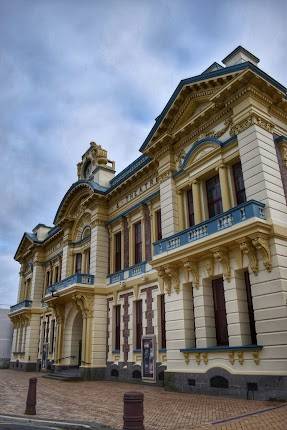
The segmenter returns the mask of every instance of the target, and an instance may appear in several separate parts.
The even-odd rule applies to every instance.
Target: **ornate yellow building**
[[[66,193],[55,216],[53,228],[39,223],[31,233],[25,233],[14,257],[21,264],[18,300],[9,312],[14,325],[11,366],[26,370],[45,369],[68,378],[70,374],[92,379],[143,380],[164,384],[169,388],[192,392],[228,393],[241,396],[253,394],[257,398],[287,398],[287,204],[287,111],[286,88],[257,67],[258,58],[239,46],[223,60],[224,66],[214,63],[200,75],[181,81],[154,125],[141,148],[142,155],[116,176],[115,164],[102,147],[92,142],[78,165],[78,179]]]

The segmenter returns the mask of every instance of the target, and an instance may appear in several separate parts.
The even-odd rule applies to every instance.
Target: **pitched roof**
[[[140,148],[140,151],[143,152],[146,148],[151,138],[158,128],[161,122],[184,86],[192,84],[199,83],[207,79],[220,77],[229,74],[243,71],[249,69],[261,77],[266,80],[286,95],[286,88],[281,84],[259,68],[255,65],[247,61],[243,63],[238,64],[227,67],[225,67],[209,72],[207,70],[200,75],[181,80],[159,116],[157,117],[154,125]]]

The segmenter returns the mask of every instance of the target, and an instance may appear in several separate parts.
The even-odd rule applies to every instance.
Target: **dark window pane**
[[[116,305],[118,306],[115,306],[115,350],[120,350],[120,319],[121,315],[120,309],[120,305]]]
[[[245,202],[246,200],[246,196],[244,182],[242,170],[241,162],[237,162],[239,163],[234,164],[232,168],[233,170],[233,174],[235,189],[237,205]]]
[[[212,280],[213,297],[214,303],[215,324],[216,330],[217,345],[229,345],[228,335],[227,322],[225,302],[224,289],[223,278],[222,278]]]
[[[209,216],[210,218],[218,214],[222,213],[223,209],[222,208],[222,202],[220,185],[219,176],[217,175],[213,177],[206,181],[206,187],[207,197]]]
[[[156,211],[156,223],[157,235],[156,240],[161,240],[162,238],[162,233],[161,216],[161,210],[157,210],[159,211]]]
[[[142,300],[138,300],[137,302],[136,300],[136,349],[141,349],[141,345],[142,329]]]
[[[189,227],[194,226],[195,222],[194,221],[194,211],[193,196],[192,189],[191,189],[187,191],[187,197],[188,209]]]
[[[120,270],[121,270],[121,232],[118,232],[115,236],[115,270],[116,272]]]
[[[161,348],[165,349],[166,347],[166,329],[165,310],[165,295],[163,294],[161,295],[160,296],[160,303],[161,313],[160,311],[161,319]]]
[[[80,273],[81,271],[82,258],[82,254],[78,253],[76,254],[75,269],[75,273]]]
[[[251,287],[249,275],[248,271],[245,271],[244,274],[245,283],[247,299],[248,310],[249,318],[250,331],[251,339],[251,343],[256,345],[257,343],[257,338],[255,322],[254,315],[253,302],[251,292]]]
[[[139,222],[134,225],[134,229],[135,247],[135,264],[137,264],[141,262],[142,260],[142,247],[141,228],[141,222]]]

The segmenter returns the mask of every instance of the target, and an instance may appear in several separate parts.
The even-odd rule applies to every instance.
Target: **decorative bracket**
[[[84,319],[85,318],[89,318],[93,316],[93,296],[88,296],[80,294],[75,294],[72,298],[75,304],[82,313]]]
[[[189,258],[188,258],[184,260],[184,267],[186,270],[186,280],[188,283],[189,279],[189,272],[192,274],[193,278],[193,284],[197,290],[199,287],[199,276],[198,263],[193,260]]]
[[[223,272],[224,276],[227,280],[229,283],[231,276],[231,270],[229,257],[228,250],[220,247],[221,248],[216,248],[212,250],[214,259],[221,263],[221,264],[223,268]]]
[[[246,255],[248,256],[249,262],[250,267],[254,274],[258,274],[258,261],[256,252],[249,239],[245,238],[240,242],[240,246],[242,262],[242,267],[243,265],[243,256]]]
[[[174,290],[178,293],[180,292],[180,286],[178,270],[175,266],[169,265],[167,265],[165,269],[165,271],[167,275],[171,279]]]
[[[263,258],[263,263],[265,267],[265,269],[269,272],[271,272],[272,268],[271,253],[268,239],[265,237],[261,235],[262,236],[259,235],[252,239],[252,243],[255,248],[260,252]]]

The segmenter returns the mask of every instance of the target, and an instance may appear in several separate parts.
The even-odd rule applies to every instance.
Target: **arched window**
[[[86,226],[83,231],[82,234],[81,240],[82,238],[82,240],[87,238],[91,237],[91,228],[88,226]]]

